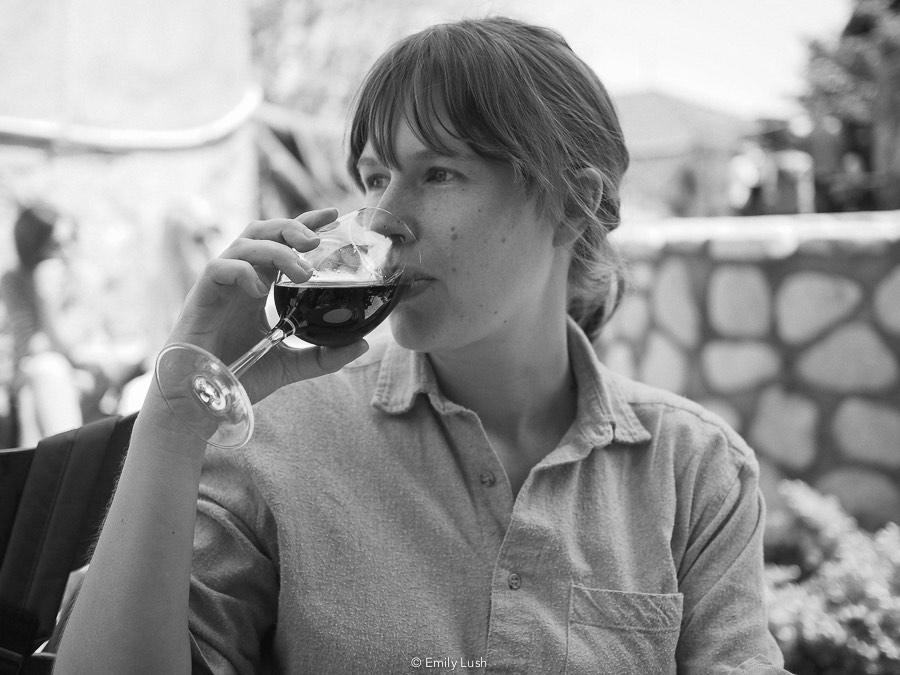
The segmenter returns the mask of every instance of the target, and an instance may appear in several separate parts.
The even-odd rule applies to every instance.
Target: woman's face
[[[480,158],[464,143],[448,135],[444,140],[454,153],[448,156],[436,153],[421,142],[406,123],[401,125],[394,139],[399,166],[390,169],[369,143],[365,148],[357,164],[365,190],[365,204],[381,206],[403,219],[417,236],[416,248],[421,258],[409,272],[411,286],[391,316],[391,327],[398,342],[411,349],[430,352],[450,351],[497,339],[506,344],[515,331],[532,330],[540,326],[549,301],[565,302],[565,269],[562,273],[562,295],[550,291],[552,278],[559,278],[559,250],[553,246],[553,227],[542,217],[536,203],[515,180],[510,166]]]

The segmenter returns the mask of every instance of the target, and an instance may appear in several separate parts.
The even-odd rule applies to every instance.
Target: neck
[[[433,353],[429,355],[442,390],[454,402],[476,412],[487,431],[514,437],[527,427],[560,428],[559,436],[567,429],[575,414],[575,388],[569,362],[566,319],[564,310],[553,320],[543,324],[539,329],[523,330],[519,328],[451,352]]]

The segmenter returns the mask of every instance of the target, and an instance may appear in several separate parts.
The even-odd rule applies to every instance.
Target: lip
[[[402,283],[407,284],[411,284],[424,281],[430,281],[434,279],[431,275],[417,267],[406,267],[402,275]]]
[[[420,272],[407,270],[403,278],[402,282],[403,289],[402,300],[406,300],[418,295],[428,288],[429,284],[434,281],[433,277],[428,276]]]

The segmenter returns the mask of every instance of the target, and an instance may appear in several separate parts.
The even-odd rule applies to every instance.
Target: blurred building
[[[616,96],[615,100],[626,141],[631,153],[631,163],[623,185],[623,203],[628,212],[657,216],[704,216],[729,215],[732,211],[729,201],[729,163],[739,147],[741,140],[753,127],[749,120],[659,91],[645,91]]]

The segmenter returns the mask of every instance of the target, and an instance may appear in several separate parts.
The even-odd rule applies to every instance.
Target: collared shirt
[[[255,438],[242,451],[209,450],[199,496],[191,596],[191,628],[196,669],[204,658],[213,672],[362,673],[450,672],[525,673],[699,673],[780,672],[781,654],[767,629],[762,581],[763,506],[757,485],[758,465],[745,443],[716,417],[685,399],[623,379],[600,365],[585,335],[570,322],[569,351],[578,390],[576,420],[558,444],[531,471],[516,497],[476,415],[442,396],[427,356],[388,343],[335,374],[285,387],[258,405]]]

